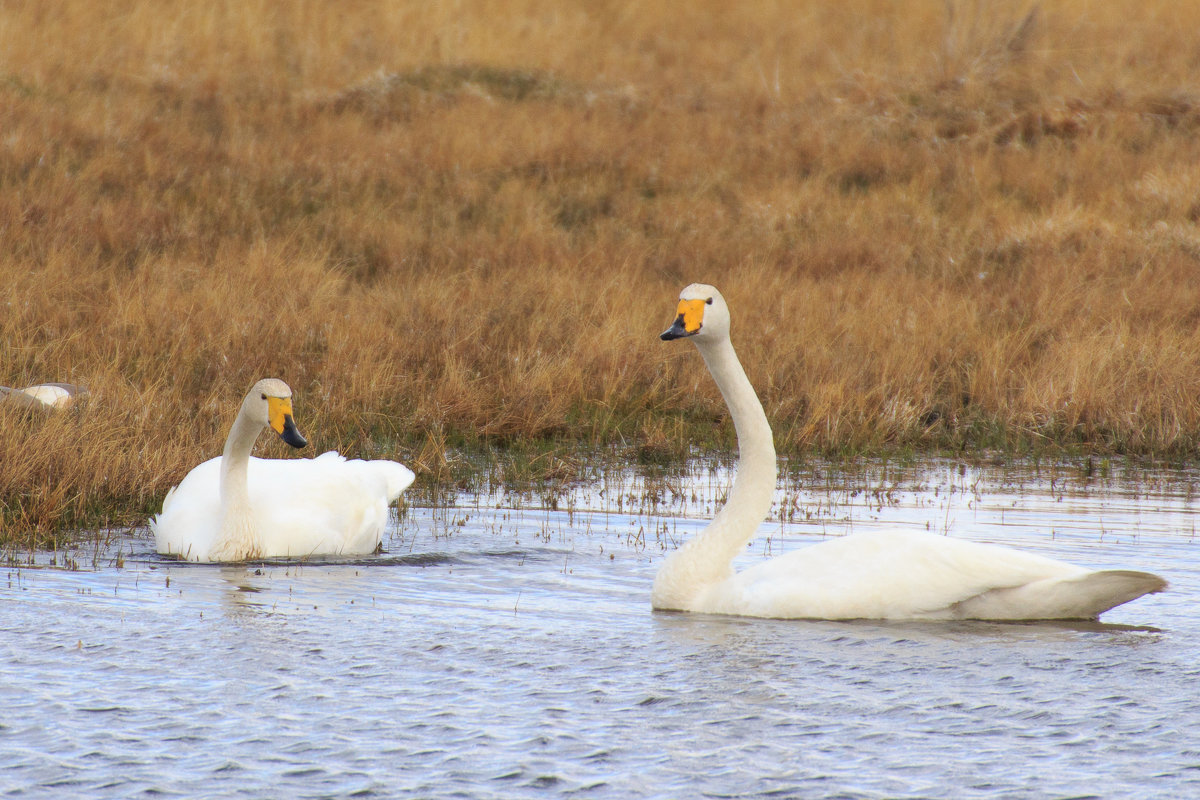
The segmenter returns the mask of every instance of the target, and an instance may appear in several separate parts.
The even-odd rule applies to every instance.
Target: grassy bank
[[[507,448],[517,465],[578,447],[610,447],[651,460],[684,454],[684,440],[719,450],[733,441],[720,398],[692,347],[658,342],[682,285],[697,280],[719,285],[735,311],[734,340],[786,453],[1005,449],[1190,456],[1200,436],[1200,111],[1198,6],[1171,2],[943,3],[700,2],[682,16],[669,4],[518,2],[409,3],[101,2],[5,3],[0,37],[0,384],[66,379],[92,391],[81,413],[44,417],[0,407],[0,538],[34,541],[81,525],[139,523],[194,463],[218,453],[240,397],[257,377],[281,376],[295,389],[298,422],[319,450],[399,457],[450,481],[454,449]]]

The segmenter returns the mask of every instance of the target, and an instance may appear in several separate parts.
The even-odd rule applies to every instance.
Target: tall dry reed
[[[1172,2],[796,2],[696,3],[683,16],[670,4],[469,1],[451,4],[348,2],[99,2],[5,3],[0,41],[0,384],[70,379],[92,390],[80,412],[46,417],[0,407],[0,536],[33,544],[73,526],[140,523],[192,464],[217,453],[240,397],[256,378],[275,374],[294,386],[298,421],[315,446],[437,464],[446,446],[558,440],[655,448],[699,436],[711,447],[731,441],[719,396],[690,347],[659,343],[679,287],[696,280],[719,284],[734,310],[734,339],[786,452],[1066,447],[1106,452],[1190,455],[1200,435],[1200,230],[1200,47],[1194,39],[1200,8]]]

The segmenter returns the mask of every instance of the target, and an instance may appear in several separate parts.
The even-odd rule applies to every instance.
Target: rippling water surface
[[[615,475],[552,501],[502,495],[462,496],[450,508],[410,508],[392,530],[382,556],[349,562],[182,565],[156,557],[144,530],[68,554],[23,555],[0,584],[0,792],[23,797],[558,797],[617,798],[754,797],[1200,797],[1200,638],[1194,474],[1144,473],[1134,478],[1084,481],[1076,474],[982,471],[942,463],[903,474],[878,467],[849,480],[811,471],[800,485],[778,491],[776,512],[743,558],[743,565],[847,531],[899,525],[1014,545],[1088,565],[1153,569],[1172,581],[1171,590],[1115,609],[1099,624],[901,624],[750,620],[650,612],[649,587],[664,550],[701,529],[730,476],[707,467],[665,480]]]

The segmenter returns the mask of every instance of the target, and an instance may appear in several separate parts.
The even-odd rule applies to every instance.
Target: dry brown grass
[[[683,15],[671,4],[518,2],[89,2],[5,2],[0,29],[0,384],[71,379],[92,391],[83,413],[39,418],[0,408],[0,537],[27,537],[83,524],[139,522],[191,465],[218,452],[239,397],[257,377],[276,374],[294,386],[299,423],[316,444],[361,455],[396,454],[446,474],[445,446],[554,440],[623,444],[652,457],[679,434],[696,436],[724,416],[719,397],[691,348],[657,342],[681,285],[698,280],[719,284],[735,311],[735,341],[786,451],[1063,446],[1108,452],[1189,454],[1200,436],[1200,189],[1200,47],[1195,40],[1200,8],[1175,2],[933,3],[697,2]]]

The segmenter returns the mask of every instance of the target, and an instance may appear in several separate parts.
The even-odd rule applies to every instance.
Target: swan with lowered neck
[[[64,409],[70,407],[86,394],[86,390],[79,386],[67,383],[44,383],[18,389],[0,386],[0,403],[13,403],[25,408],[44,410]]]
[[[259,434],[268,427],[294,448],[308,444],[297,429],[292,416],[291,389],[278,379],[259,380],[246,396],[226,440],[223,455],[196,466],[165,498],[162,512],[150,521],[159,553],[193,561],[240,561],[257,558],[368,554],[377,551],[387,521],[389,506],[414,479],[412,471],[397,462],[349,460],[332,451],[313,459],[258,459],[249,455]]]
[[[692,284],[681,292],[674,324],[660,336],[664,341],[688,337],[695,343],[720,390],[734,422],[739,445],[738,472],[726,502],[708,527],[668,556],[653,581],[652,604],[655,609],[774,618],[928,620],[969,619],[1014,620],[1059,619],[1094,619],[1108,609],[1168,586],[1160,576],[1129,570],[1093,570],[1013,549],[919,532],[882,532],[854,534],[809,546],[735,573],[730,565],[765,519],[771,504],[776,482],[776,456],[768,420],[729,340],[729,309],[720,293],[710,285]]]

